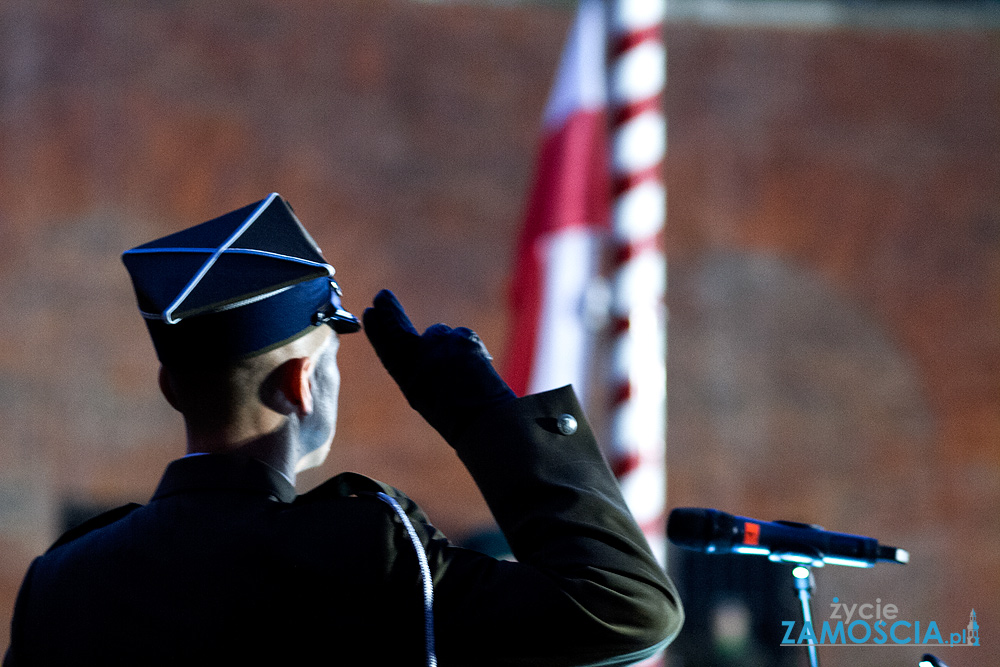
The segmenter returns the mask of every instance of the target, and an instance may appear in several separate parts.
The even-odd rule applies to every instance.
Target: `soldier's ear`
[[[304,417],[313,412],[312,376],[315,361],[310,357],[297,357],[286,361],[275,370],[278,374],[278,388],[283,403],[288,409],[288,413],[295,413],[300,417]]]
[[[158,382],[161,392],[169,404],[176,410],[180,412],[179,404],[169,372],[165,367],[161,365],[158,374]]]

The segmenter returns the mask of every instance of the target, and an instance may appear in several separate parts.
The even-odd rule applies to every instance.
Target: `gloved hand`
[[[487,407],[515,399],[515,395],[492,367],[492,359],[478,335],[464,327],[453,329],[443,324],[435,324],[419,335],[392,292],[383,289],[376,296],[372,306],[363,312],[364,330],[384,366],[397,383],[411,406],[450,443],[477,414]]]

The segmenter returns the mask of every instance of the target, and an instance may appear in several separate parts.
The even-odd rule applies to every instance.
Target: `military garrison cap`
[[[209,360],[232,361],[262,353],[281,346],[307,333],[312,327],[327,324],[339,333],[355,332],[361,327],[357,318],[341,307],[341,290],[333,278],[334,270],[285,200],[275,193],[263,200],[195,226],[126,251],[121,257],[132,279],[140,311],[145,320],[160,360],[165,364],[202,363]]]

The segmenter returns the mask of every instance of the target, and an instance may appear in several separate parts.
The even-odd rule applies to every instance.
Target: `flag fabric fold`
[[[535,174],[517,247],[512,292],[512,335],[504,377],[518,396],[573,384],[582,400],[586,403],[588,370],[594,334],[593,291],[600,270],[600,248],[610,229],[611,191],[605,60],[606,29],[604,8],[600,0],[582,0],[568,38],[545,112]]]

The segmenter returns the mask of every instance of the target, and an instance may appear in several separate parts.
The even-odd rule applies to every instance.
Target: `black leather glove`
[[[395,296],[389,290],[382,290],[376,296],[372,306],[363,312],[364,330],[384,366],[397,383],[411,406],[450,443],[480,411],[490,406],[515,399],[515,395],[495,371],[491,363],[492,358],[480,338],[470,329],[463,327],[453,329],[443,324],[436,324],[428,328],[423,335],[418,334]]]

